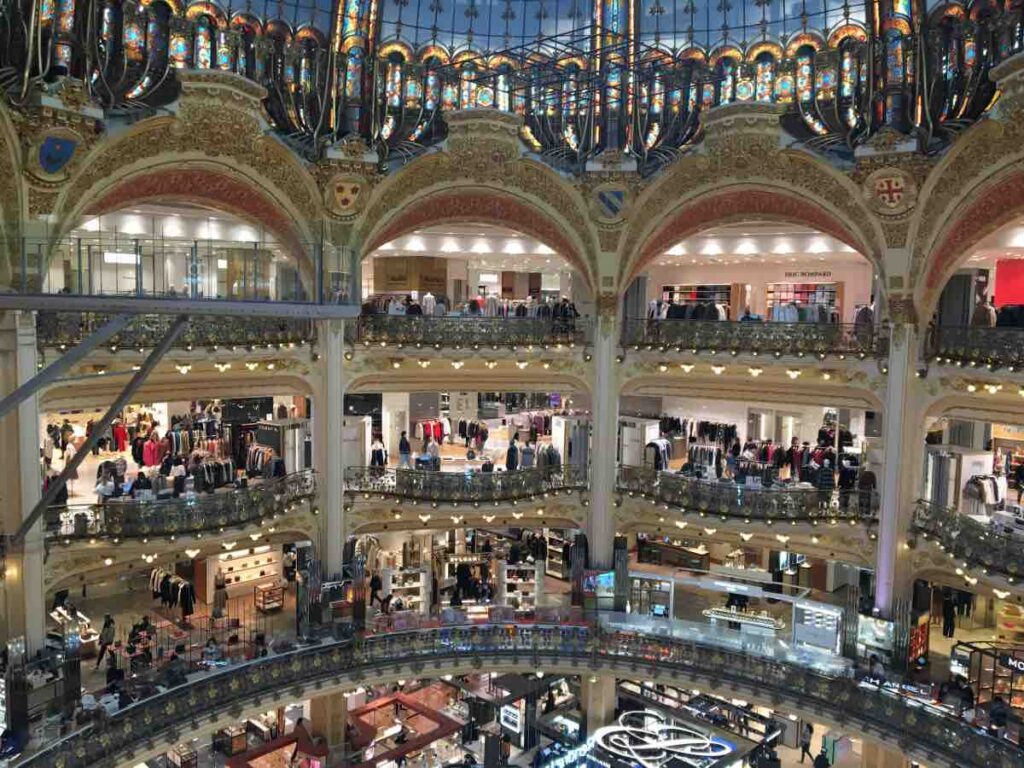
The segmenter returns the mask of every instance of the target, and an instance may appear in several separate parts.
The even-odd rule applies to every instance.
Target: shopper
[[[431,437],[427,437],[426,452],[430,460],[430,469],[434,471],[440,471],[440,450],[438,442]]]
[[[971,325],[981,327],[995,327],[997,320],[997,313],[989,298],[987,296],[975,309],[972,316]]]
[[[399,464],[399,468],[411,468],[411,448],[406,431],[402,431],[399,442],[399,456],[400,460]]]
[[[806,721],[801,728],[800,737],[801,754],[800,759],[801,764],[804,763],[804,755],[813,760],[813,756],[810,751],[811,743],[813,735],[813,726]]]
[[[518,469],[519,463],[519,451],[518,444],[519,434],[517,431],[512,437],[507,450],[506,457],[506,471],[514,471]]]
[[[372,608],[375,600],[380,604],[382,601],[380,593],[382,587],[382,580],[379,574],[375,573],[370,577],[370,599],[369,604]]]
[[[111,615],[107,613],[104,618],[104,622],[99,635],[99,652],[94,669],[99,669],[102,661],[110,645],[113,645],[115,634],[115,623]]]
[[[872,677],[879,681],[879,685],[885,681],[886,677],[885,667],[879,656],[872,654],[869,659],[869,672]]]

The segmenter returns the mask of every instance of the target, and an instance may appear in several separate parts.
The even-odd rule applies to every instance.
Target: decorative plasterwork
[[[314,242],[312,223],[323,217],[322,196],[310,172],[288,147],[267,133],[266,123],[254,89],[262,90],[243,79],[226,73],[186,73],[177,117],[151,117],[116,135],[108,135],[91,150],[53,202],[52,212],[57,222],[57,235],[65,233],[86,210],[109,195],[122,202],[130,199],[129,191],[118,191],[118,187],[137,186],[148,196],[159,192],[161,179],[166,182],[166,191],[158,197],[175,196],[189,191],[206,203],[245,214],[265,225],[286,229],[277,235],[306,243]],[[259,198],[265,202],[251,210],[243,210],[235,193],[247,188],[246,200]],[[263,221],[271,207],[277,210],[270,223]],[[137,202],[147,199],[140,193]]]
[[[886,243],[878,221],[865,204],[859,187],[828,163],[805,151],[780,149],[779,134],[761,114],[751,118],[752,124],[736,114],[732,123],[723,122],[710,131],[701,152],[683,156],[638,197],[635,208],[653,215],[633,217],[619,246],[619,290],[653,258],[683,238],[716,226],[754,218],[784,220],[807,225],[844,241],[870,259],[885,274],[881,258]]]
[[[24,215],[18,146],[18,135],[11,119],[12,114],[4,104],[0,102],[0,286],[9,284],[12,276],[14,260],[17,254],[17,247],[21,220]]]
[[[450,122],[446,150],[422,156],[377,185],[355,227],[352,243],[366,253],[393,238],[429,224],[452,222],[490,223],[507,226],[541,240],[566,257],[593,286],[597,272],[595,239],[584,204],[578,191],[548,166],[522,156],[510,115],[482,110],[457,113]]]

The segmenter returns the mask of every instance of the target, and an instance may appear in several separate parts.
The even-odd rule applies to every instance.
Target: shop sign
[[[999,656],[999,661],[1000,665],[1013,671],[1019,673],[1024,673],[1024,658],[1020,658],[1004,653]]]
[[[829,270],[798,270],[796,271],[786,271],[784,274],[785,278],[802,279],[800,280],[811,279],[831,279],[833,276],[833,272]]]
[[[522,714],[520,708],[521,701],[515,703],[502,706],[500,712],[500,722],[502,726],[516,733],[522,733]]]

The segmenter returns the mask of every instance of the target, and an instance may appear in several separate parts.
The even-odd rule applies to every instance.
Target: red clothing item
[[[128,441],[128,430],[123,424],[113,426],[112,433],[117,452],[122,452],[127,449]]]

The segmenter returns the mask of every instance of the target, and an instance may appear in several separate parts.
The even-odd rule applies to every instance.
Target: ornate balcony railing
[[[975,326],[942,326],[933,329],[928,345],[929,358],[941,363],[1021,370],[1024,366],[1024,328]]]
[[[587,487],[587,469],[563,464],[558,467],[535,468],[487,473],[481,472],[447,472],[377,467],[347,467],[345,474],[345,489],[349,492],[381,495],[427,502],[499,502],[525,499],[551,492],[581,490]]]
[[[355,255],[322,243],[237,242],[125,236],[105,232],[88,236],[69,237],[56,241],[23,238],[16,273],[10,287],[17,293],[29,295],[58,295],[64,297],[94,297],[184,300],[218,302],[274,302],[286,304],[348,304],[354,293]]]
[[[634,467],[620,467],[617,490],[631,496],[640,496],[688,512],[730,518],[771,522],[780,521],[830,522],[834,520],[873,520],[877,515],[879,500],[877,493],[868,491],[821,490],[814,488],[754,488],[728,481],[708,481],[672,472],[656,472]]]
[[[172,743],[219,717],[242,717],[249,707],[261,706],[283,692],[324,691],[369,680],[382,681],[419,675],[465,674],[481,669],[547,671],[559,674],[603,672],[621,677],[713,684],[722,689],[749,690],[784,704],[790,709],[836,720],[927,760],[929,765],[963,768],[1018,768],[1021,759],[1015,745],[993,737],[935,708],[858,683],[852,677],[834,676],[774,657],[774,645],[740,639],[726,644],[691,633],[681,637],[672,632],[648,634],[641,623],[632,628],[629,617],[614,615],[600,625],[500,624],[441,627],[375,635],[355,640],[331,642],[257,660],[214,673],[133,704],[104,721],[86,727],[22,760],[18,768],[106,768],[160,749],[160,744]]]
[[[958,560],[976,568],[1015,579],[1024,577],[1024,538],[981,523],[951,508],[938,506],[920,499],[915,506],[913,527],[924,538],[934,541]]]
[[[888,330],[849,324],[781,323],[688,320],[654,320],[632,319],[625,322],[621,342],[623,347],[637,350],[709,351],[781,356],[828,356],[866,358],[885,358],[888,354]]]
[[[542,318],[446,316],[441,317],[429,316],[362,315],[354,322],[346,324],[347,341],[352,344],[374,345],[389,344],[418,347],[482,349],[539,347],[574,347],[590,342],[590,321],[580,317],[572,321],[562,321]]]
[[[177,348],[216,350],[238,348],[254,349],[270,347],[277,348],[312,342],[316,337],[316,324],[309,320],[286,318],[248,317],[241,323],[237,318],[220,316],[192,316],[186,329],[175,342]],[[64,348],[74,346],[110,319],[112,315],[87,312],[54,312],[42,311],[37,315],[37,341],[40,348]],[[108,347],[114,350],[147,350],[156,346],[175,320],[171,315],[136,315],[127,326],[110,340]]]
[[[253,524],[287,513],[302,502],[314,500],[316,491],[315,475],[310,469],[283,477],[260,482],[244,489],[157,501],[120,500],[113,499],[104,504],[51,507],[46,512],[46,537],[67,543],[73,540],[182,536]]]

